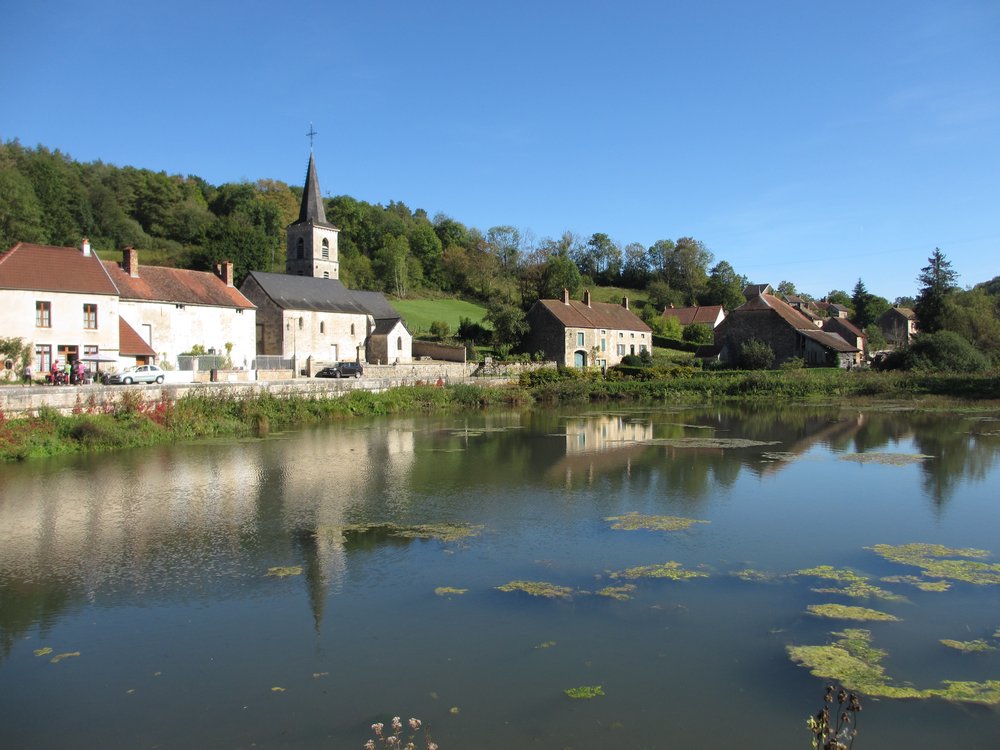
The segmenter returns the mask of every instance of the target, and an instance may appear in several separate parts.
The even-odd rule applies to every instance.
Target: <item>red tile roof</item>
[[[721,305],[713,306],[700,306],[681,308],[666,308],[662,314],[663,318],[673,317],[677,318],[679,323],[683,326],[689,325],[695,323],[707,324],[714,327],[720,313],[723,309]]]
[[[105,260],[104,265],[110,277],[118,288],[122,299],[164,302],[248,309],[255,307],[237,288],[227,286],[215,273],[154,266],[139,266],[138,277],[134,278],[122,268],[120,263]]]
[[[17,244],[7,252],[0,256],[0,288],[107,295],[117,295],[118,291],[94,250],[86,257],[79,248],[58,247],[21,242]]]
[[[817,326],[812,321],[790,305],[770,294],[761,294],[752,298],[734,312],[772,309],[785,321],[797,329],[817,330]]]
[[[151,348],[139,334],[119,315],[119,354],[122,356],[157,356],[157,352]]]
[[[566,327],[579,328],[594,328],[650,332],[651,328],[640,318],[623,306],[609,303],[592,302],[589,307],[582,302],[571,300],[567,303],[551,300],[540,300],[536,303],[546,309],[561,323]]]

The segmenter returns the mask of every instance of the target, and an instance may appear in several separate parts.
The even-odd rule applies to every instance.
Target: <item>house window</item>
[[[325,322],[321,321],[320,324],[320,333],[323,334],[325,333]]]
[[[50,368],[52,363],[52,354],[51,345],[36,345],[35,350],[35,368],[36,372],[41,373],[47,372]]]
[[[624,356],[626,352],[626,346],[623,344],[618,344],[617,348],[617,352],[619,356]]]
[[[296,258],[300,260],[304,258],[304,239],[301,237],[299,237],[296,242]]]
[[[578,332],[577,335],[577,346],[584,346],[585,341],[584,340],[585,335],[584,332]]]
[[[645,344],[640,344],[640,353],[642,353],[646,352],[647,348]]]
[[[303,317],[299,317],[298,322],[298,327],[301,331],[304,327],[304,319]]]
[[[181,310],[185,309],[185,305],[182,303],[177,303],[176,305],[175,303],[175,308]]]
[[[45,328],[51,328],[51,303],[47,301],[36,301],[36,327]]]
[[[86,303],[83,305],[84,327],[86,329],[98,329],[97,312],[97,304]]]
[[[325,238],[322,241],[322,259],[329,259],[329,240]]]
[[[96,357],[99,352],[98,346],[94,345],[84,345],[84,357]]]
[[[607,343],[605,338],[601,338],[600,348],[601,352],[605,352],[607,349]]]

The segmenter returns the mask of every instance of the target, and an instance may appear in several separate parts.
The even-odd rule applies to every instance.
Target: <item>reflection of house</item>
[[[176,362],[177,356],[199,345],[230,357],[236,367],[250,367],[254,358],[255,314],[254,305],[233,286],[233,263],[220,264],[216,273],[212,273],[146,265],[140,271],[137,250],[126,247],[121,263],[105,261],[104,266],[119,291],[121,315],[128,320],[146,342],[167,362]]]
[[[662,312],[662,318],[675,318],[683,326],[694,324],[702,324],[707,325],[714,329],[726,317],[722,305],[688,307],[684,308],[674,308],[672,304]]]
[[[638,442],[651,440],[653,436],[653,427],[651,422],[621,415],[612,414],[596,416],[590,415],[577,418],[566,423],[566,454],[596,452],[630,446]]]
[[[546,358],[567,366],[579,367],[596,366],[603,368],[619,364],[624,356],[652,352],[651,331],[648,325],[629,310],[628,298],[624,298],[621,305],[593,302],[589,290],[585,291],[582,302],[570,300],[568,291],[564,289],[562,300],[538,300],[528,313],[527,318],[530,329],[525,339],[525,349],[530,352],[542,352]]]
[[[766,343],[774,351],[776,365],[795,357],[803,358],[808,365],[849,367],[859,361],[860,349],[846,341],[838,334],[817,329],[813,322],[782,300],[771,294],[769,285],[752,285],[746,290],[752,295],[745,304],[734,310],[715,330],[715,342],[720,360],[730,364],[738,364],[741,346],[753,339]]]
[[[888,344],[895,347],[909,345],[912,339],[917,332],[917,318],[913,310],[903,307],[893,307],[881,315],[876,322]]]
[[[319,362],[351,360],[379,363],[412,362],[412,338],[398,314],[380,293],[349,290],[339,280],[338,229],[327,221],[314,161],[311,154],[298,219],[286,228],[286,274],[251,272],[241,286],[241,290],[257,307],[256,353],[296,359],[296,369],[300,369],[298,362],[309,358]]]
[[[18,337],[33,346],[35,373],[47,371],[55,360],[62,362],[99,357],[123,364],[135,364],[122,358],[139,353],[145,356],[156,355],[148,347],[142,348],[140,338],[119,315],[119,291],[86,239],[79,248],[57,247],[20,242],[0,257],[0,329],[4,336]],[[123,337],[127,339],[126,351],[121,350],[120,342]]]

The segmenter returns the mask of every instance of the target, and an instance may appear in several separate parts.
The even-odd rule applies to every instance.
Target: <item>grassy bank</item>
[[[189,396],[179,400],[143,401],[139,391],[125,390],[112,406],[99,410],[82,409],[67,417],[43,408],[36,417],[9,420],[0,412],[0,460],[8,461],[78,452],[101,451],[215,437],[265,435],[270,431],[365,416],[454,411],[484,408],[598,402],[680,403],[820,401],[838,398],[847,401],[899,400],[918,401],[923,405],[941,402],[1000,402],[1000,378],[983,376],[802,370],[782,372],[705,372],[683,367],[633,373],[633,377],[603,377],[596,373],[538,371],[524,376],[518,384],[507,387],[451,386],[447,387],[407,386],[380,393],[357,391],[333,398],[276,398],[266,393],[251,397]]]

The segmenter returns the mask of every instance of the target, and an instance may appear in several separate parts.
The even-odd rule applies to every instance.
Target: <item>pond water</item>
[[[1000,681],[1000,524],[1000,414],[790,406],[783,408],[645,408],[517,412],[359,421],[267,437],[0,466],[0,748],[362,748],[374,721],[419,716],[441,748],[807,748],[805,718],[820,709],[826,681],[790,659],[789,646],[827,646],[848,628],[864,628],[883,657],[884,683],[929,691],[952,681]],[[1000,747],[999,706],[929,697],[904,699],[864,696],[856,748]],[[893,559],[880,545],[945,544],[938,560],[983,550],[954,576]],[[897,621],[855,622],[817,617],[806,608],[820,603],[863,607],[894,615]],[[845,582],[800,572],[826,564],[878,589],[844,594]],[[554,598],[531,595],[519,581],[556,585]],[[564,691],[597,685],[604,695],[574,700]],[[942,639],[994,649],[969,652],[942,644]],[[642,577],[650,565],[674,577]]]

